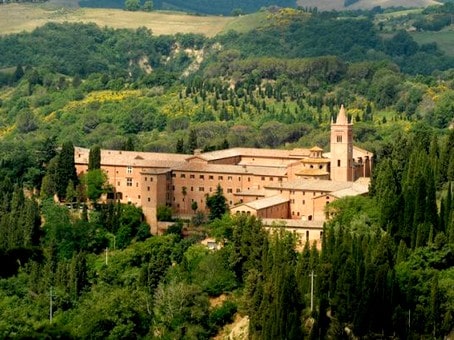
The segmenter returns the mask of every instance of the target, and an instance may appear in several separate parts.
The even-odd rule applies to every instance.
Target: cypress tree
[[[56,181],[55,179],[56,187],[56,191],[59,198],[61,200],[65,199],[66,195],[66,190],[69,182],[71,179],[76,186],[78,181],[78,180],[74,163],[74,145],[70,142],[65,142],[62,146],[62,148],[58,158],[56,173]]]
[[[134,141],[133,141],[132,137],[128,137],[124,146],[124,150],[127,151],[134,151],[135,149],[134,145]]]
[[[193,154],[195,149],[197,149],[198,145],[197,138],[197,134],[195,130],[193,129],[191,129],[189,134],[188,143],[189,152],[192,154]]]
[[[97,145],[93,147],[92,147],[89,152],[89,158],[88,169],[89,171],[92,170],[100,169],[101,165],[101,150],[99,146]]]
[[[24,214],[23,222],[24,220],[23,239],[23,245],[26,247],[39,245],[41,219],[40,217],[38,205],[35,200],[27,199],[25,203],[23,215]]]
[[[176,153],[183,154],[184,152],[184,141],[181,137],[181,139],[178,139],[176,145]]]

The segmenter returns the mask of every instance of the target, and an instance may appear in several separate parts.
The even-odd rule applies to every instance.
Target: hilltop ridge
[[[436,1],[430,0],[414,0],[416,1],[408,0],[362,0],[356,1],[334,0],[298,0],[296,5],[303,7],[316,7],[320,10],[324,11],[335,10],[344,10],[349,9],[353,10],[362,9],[371,9],[377,6],[384,8],[391,7],[403,7],[412,8],[419,7],[417,8],[426,7],[432,5],[440,4],[441,3]],[[344,5],[349,2],[351,4],[347,6]]]

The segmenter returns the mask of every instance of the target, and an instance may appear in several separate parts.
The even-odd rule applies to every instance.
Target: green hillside
[[[243,327],[252,339],[341,339],[345,338],[442,339],[452,335],[454,271],[454,58],[449,52],[450,37],[433,44],[427,28],[432,29],[434,38],[451,32],[445,18],[450,5],[387,16],[383,10],[336,12],[320,12],[312,8],[276,9],[230,19],[233,30],[210,36],[194,33],[156,34],[146,27],[115,27],[78,22],[48,22],[32,30],[0,35],[0,338],[82,338],[211,339],[227,336],[235,321],[244,320]],[[316,145],[328,151],[330,125],[343,103],[353,126],[355,144],[374,153],[374,167],[368,196],[344,197],[325,206],[328,217],[322,235],[322,250],[277,226],[270,234],[259,219],[246,215],[224,216],[222,187],[206,199],[216,203],[216,214],[196,210],[193,219],[179,220],[169,206],[158,206],[157,219],[171,223],[164,235],[151,235],[140,206],[97,200],[101,195],[114,196],[100,165],[100,148],[118,150],[189,153],[197,147],[205,151],[237,147],[302,149]],[[77,177],[74,165],[74,146],[90,148],[89,171]],[[207,236],[220,243],[220,250],[211,251],[199,242]]]

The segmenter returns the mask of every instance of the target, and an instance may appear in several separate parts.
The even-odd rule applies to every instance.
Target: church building
[[[325,205],[341,197],[367,194],[369,180],[372,169],[372,153],[353,145],[352,122],[349,121],[344,107],[342,105],[336,120],[331,123],[330,152],[325,152],[317,146],[307,149],[296,148],[291,150],[247,148],[234,148],[203,153],[197,150],[192,155],[112,150],[101,150],[101,167],[107,174],[109,183],[114,189],[115,198],[121,202],[135,205],[141,207],[153,234],[161,232],[156,216],[158,206],[171,206],[174,216],[189,218],[194,214],[193,208],[196,201],[197,211],[207,212],[206,198],[214,193],[219,184],[222,188],[231,214],[248,214],[258,216],[266,225],[278,224],[300,234],[303,239],[310,241],[316,241],[320,239],[323,222],[328,218],[325,213]],[[89,149],[75,148],[75,163],[78,174],[84,173],[88,169]]]

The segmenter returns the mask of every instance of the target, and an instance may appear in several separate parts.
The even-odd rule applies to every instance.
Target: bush
[[[220,306],[213,309],[210,314],[209,319],[209,324],[213,331],[214,332],[223,326],[233,321],[233,317],[237,310],[237,306],[234,302],[227,300]]]

